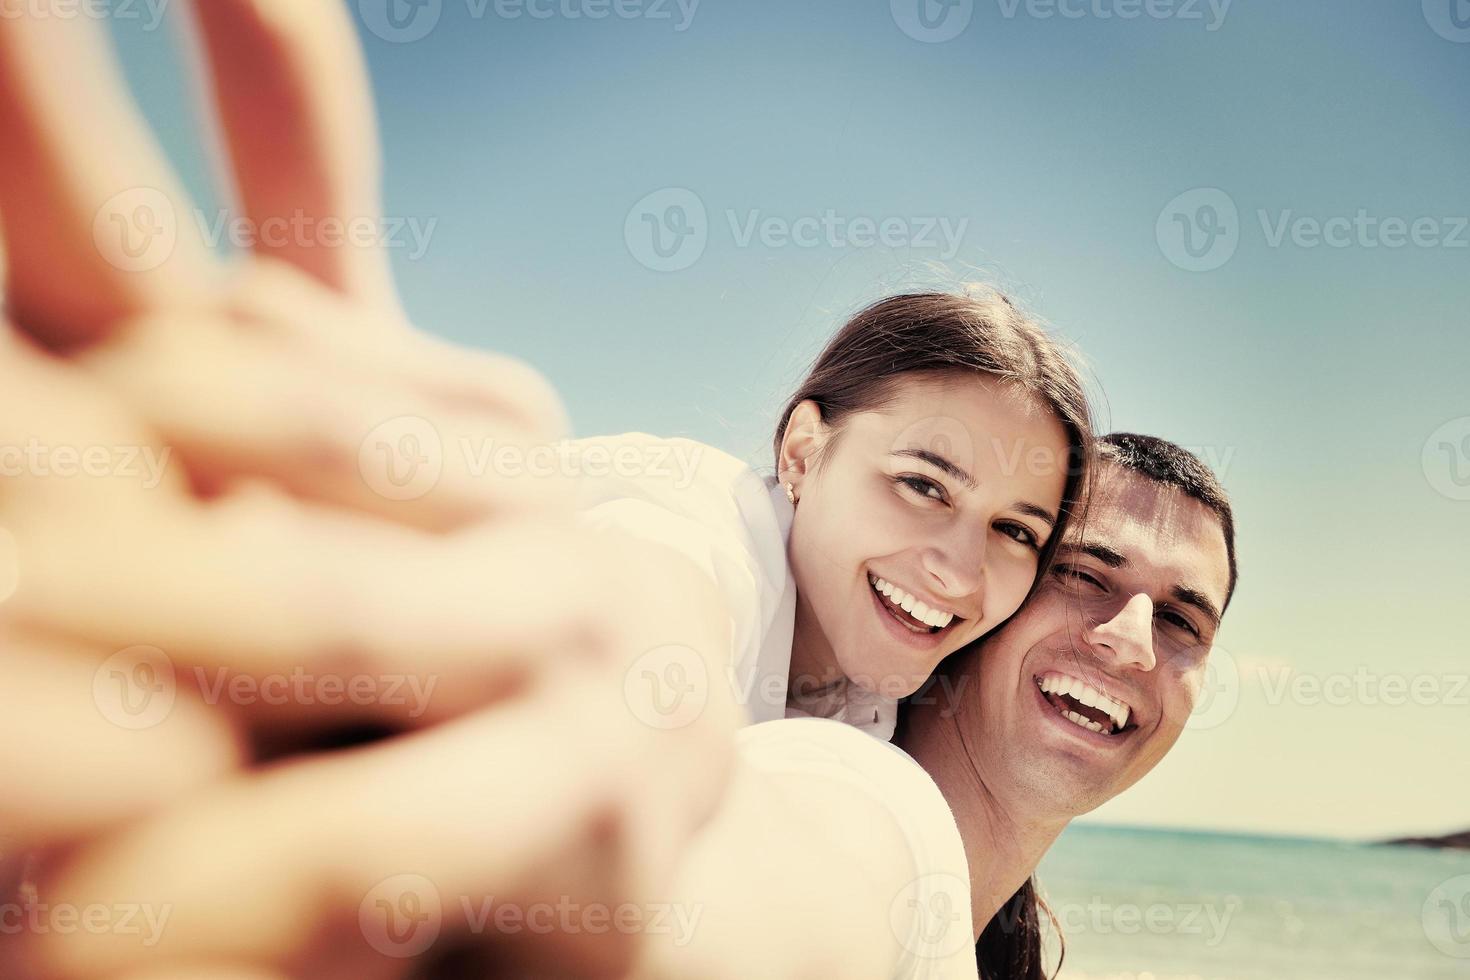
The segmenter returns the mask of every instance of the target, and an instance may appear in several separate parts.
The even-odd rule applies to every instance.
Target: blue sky
[[[352,0],[377,90],[387,168],[385,212],[433,229],[422,256],[394,250],[405,301],[425,330],[526,357],[554,379],[582,433],[633,429],[694,436],[766,466],[775,412],[825,338],[856,306],[894,289],[982,278],[1005,287],[1085,351],[1104,397],[1104,422],[1196,446],[1221,473],[1237,504],[1243,580],[1222,634],[1217,699],[1154,776],[1098,814],[1098,820],[1358,836],[1470,826],[1470,763],[1463,747],[1469,712],[1470,430],[1470,4],[1463,0],[1199,0],[970,0],[929,8],[930,42],[910,0],[684,0],[439,0],[387,22],[380,0]],[[188,134],[192,102],[168,33],[117,22],[129,75],[193,190],[214,207],[201,150]],[[652,226],[679,245],[669,259],[652,250]],[[890,229],[885,242],[864,247],[864,224]]]

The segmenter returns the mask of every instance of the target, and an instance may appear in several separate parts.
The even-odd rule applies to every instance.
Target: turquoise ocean
[[[1050,851],[1037,872],[1044,895],[1061,920],[1067,951],[1061,975],[1064,980],[1422,980],[1470,980],[1470,852],[1331,841],[1073,825]]]

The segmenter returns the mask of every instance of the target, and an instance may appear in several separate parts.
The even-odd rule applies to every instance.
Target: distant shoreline
[[[1413,837],[1388,840],[1383,842],[1388,845],[1409,846],[1443,849],[1459,849],[1470,850],[1470,830],[1433,837]]]

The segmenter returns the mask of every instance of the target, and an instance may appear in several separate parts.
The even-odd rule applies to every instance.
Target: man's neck
[[[1066,826],[1066,820],[1025,813],[1014,801],[998,798],[973,762],[955,713],[942,703],[912,705],[898,744],[926,770],[942,792],[955,817],[963,841],[970,874],[973,927],[977,938],[988,922],[1033,873],[1045,853]]]

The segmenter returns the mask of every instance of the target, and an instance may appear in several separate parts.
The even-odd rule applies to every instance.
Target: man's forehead
[[[1208,507],[1174,487],[1166,486],[1132,470],[1113,463],[1104,463],[1098,471],[1084,521],[1068,530],[1069,544],[1076,545],[1079,538],[1083,547],[1104,547],[1121,555],[1133,568],[1169,576],[1173,581],[1202,591],[1220,607],[1224,605],[1229,583],[1228,557],[1219,517]]]

